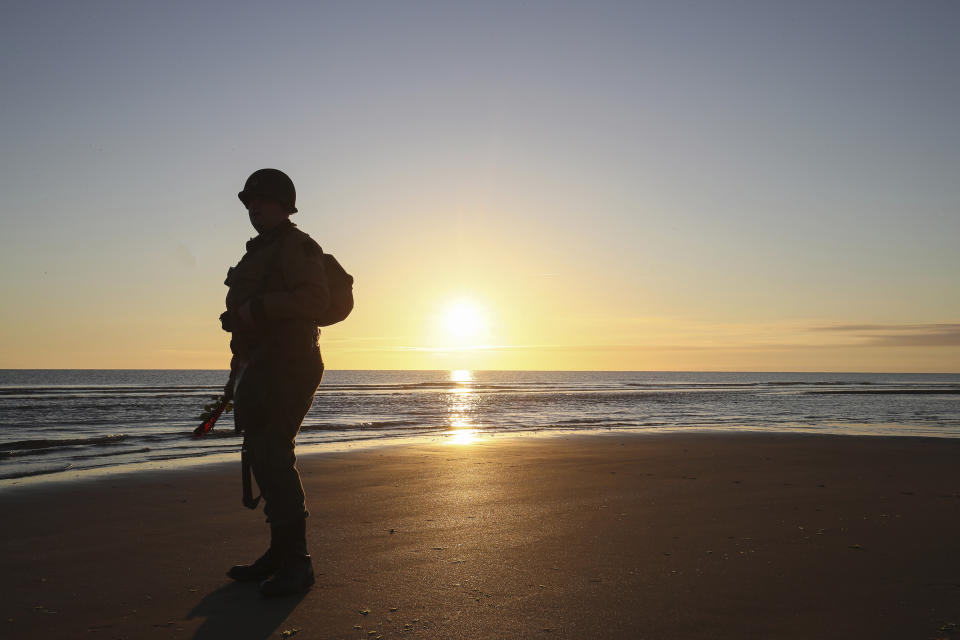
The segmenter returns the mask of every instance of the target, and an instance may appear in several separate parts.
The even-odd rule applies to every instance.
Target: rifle
[[[197,438],[202,436],[212,430],[216,422],[224,411],[230,411],[232,408],[232,403],[223,395],[214,398],[216,402],[205,406],[204,411],[200,418],[205,421],[193,431],[193,437]]]

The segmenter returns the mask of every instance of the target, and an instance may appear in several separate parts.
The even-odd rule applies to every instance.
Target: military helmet
[[[288,208],[290,214],[298,211],[295,205],[296,195],[294,184],[290,178],[282,171],[270,168],[265,168],[256,171],[249,176],[245,183],[243,190],[238,193],[239,200],[246,206],[251,198],[256,195],[275,201]]]

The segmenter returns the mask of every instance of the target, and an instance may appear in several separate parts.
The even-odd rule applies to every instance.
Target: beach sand
[[[223,574],[230,564],[254,559],[265,547],[268,534],[261,515],[240,506],[239,464],[110,476],[80,482],[6,488],[0,492],[2,527],[0,634],[6,638],[269,638],[300,628],[295,638],[616,638],[620,639],[771,638],[960,638],[960,580],[960,441],[943,439],[694,433],[530,438],[485,437],[469,445],[415,444],[347,453],[306,455],[300,461],[311,513],[307,528],[318,584],[303,596],[263,601],[252,584],[233,584]]]

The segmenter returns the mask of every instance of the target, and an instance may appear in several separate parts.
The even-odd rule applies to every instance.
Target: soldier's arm
[[[287,290],[267,292],[252,302],[251,310],[255,318],[261,313],[266,322],[289,319],[317,320],[329,304],[329,292],[321,248],[309,237],[303,236],[295,238],[287,238],[279,260],[280,267]]]
[[[237,370],[237,356],[233,354],[230,364],[230,371],[227,383],[224,385],[223,396],[227,401],[232,401],[234,394],[235,379]]]

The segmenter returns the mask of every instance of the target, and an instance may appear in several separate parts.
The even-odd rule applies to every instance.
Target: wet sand
[[[265,601],[252,584],[232,584],[223,574],[230,564],[254,559],[267,544],[262,516],[240,506],[239,463],[1,490],[0,626],[2,637],[87,638],[270,638],[300,628],[295,638],[646,638],[960,638],[960,598],[960,440],[730,434],[538,437],[536,439],[485,438],[471,445],[409,445],[351,453],[311,455],[300,460],[311,512],[307,530],[319,582],[304,596]]]

